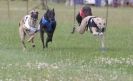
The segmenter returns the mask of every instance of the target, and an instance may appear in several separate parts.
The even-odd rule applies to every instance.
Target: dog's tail
[[[19,21],[19,25],[20,27],[20,23]]]
[[[24,21],[22,18],[21,21],[19,23],[19,28],[20,26],[21,25],[25,22]]]

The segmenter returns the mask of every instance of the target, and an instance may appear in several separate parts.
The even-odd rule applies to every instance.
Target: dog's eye
[[[104,26],[107,24],[103,23]]]
[[[98,24],[101,25],[101,23]]]
[[[99,21],[99,19],[96,20]]]

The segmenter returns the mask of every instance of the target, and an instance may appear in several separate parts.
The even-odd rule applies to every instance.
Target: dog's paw
[[[102,32],[97,34],[100,36],[103,36],[103,33]]]
[[[32,45],[33,49],[35,46],[36,45]]]
[[[75,27],[73,27],[73,29],[71,33],[74,34],[75,30]]]
[[[97,32],[93,32],[94,37],[95,36],[99,35],[99,33]]]

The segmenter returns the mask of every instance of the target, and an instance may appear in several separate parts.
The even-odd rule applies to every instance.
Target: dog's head
[[[38,19],[38,13],[39,15],[38,11],[34,10],[33,9],[30,13],[32,20],[37,21]]]
[[[103,32],[101,33],[105,32],[106,24],[105,19],[98,17],[94,18],[93,20],[97,26],[98,30],[97,28],[97,32]]]
[[[52,9],[47,9],[46,13],[44,15],[45,18],[51,21],[55,21],[55,13],[54,8]]]
[[[37,23],[38,17],[38,13],[39,15],[38,11],[34,10],[30,11],[29,15],[30,13],[30,22],[29,20],[30,25],[34,27]]]

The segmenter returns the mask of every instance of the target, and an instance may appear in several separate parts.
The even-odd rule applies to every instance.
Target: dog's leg
[[[50,39],[49,37],[49,33],[47,33],[46,45],[46,48],[48,48],[48,43]]]
[[[52,34],[51,32],[50,38],[51,43],[52,41],[52,40],[54,32]]]
[[[101,48],[104,49],[105,47],[104,41],[105,43],[104,39],[104,35],[100,35],[99,37],[100,37],[101,44]]]
[[[47,35],[46,46],[48,49],[48,43],[51,42],[52,42],[53,32],[49,33],[47,33]]]
[[[22,25],[21,27],[20,25],[19,30],[20,39],[21,41],[23,50],[25,50],[26,49],[25,42],[24,42],[26,34],[24,33]]]
[[[45,48],[44,41],[44,30],[43,32],[41,28],[40,35],[43,46],[43,50]]]
[[[75,28],[74,26],[71,33],[74,34],[75,30]]]
[[[32,44],[32,47],[35,47],[34,41],[34,37],[33,36],[31,40]]]
[[[46,48],[48,48],[48,40],[46,40]]]
[[[28,40],[28,42],[32,42],[33,38],[34,40],[35,35],[33,33],[33,36],[32,34]]]
[[[50,34],[49,32],[49,36],[50,40],[48,40],[52,42],[52,37],[53,39],[54,32],[56,28],[56,22],[55,22],[52,27],[53,29],[53,30]]]
[[[90,29],[92,30],[92,34],[95,36],[98,36],[99,33],[95,30],[97,29],[93,27]]]
[[[49,33],[48,38],[49,39],[48,42],[52,42],[53,35],[53,31],[52,33]]]

